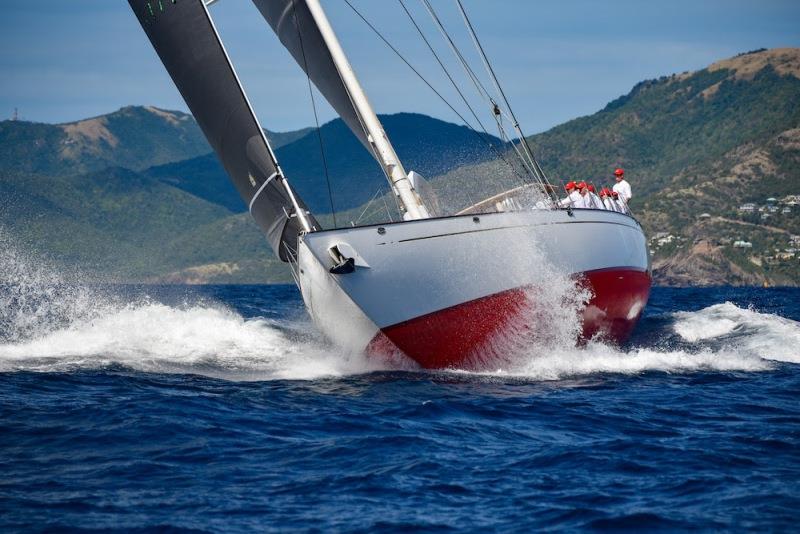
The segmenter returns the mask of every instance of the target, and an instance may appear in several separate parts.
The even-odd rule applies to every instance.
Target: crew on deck
[[[577,185],[574,181],[570,181],[566,184],[565,189],[568,196],[560,201],[559,202],[559,207],[574,207],[572,208],[582,207],[582,198],[578,190]]]
[[[579,182],[569,181],[565,186],[568,196],[558,202],[559,207],[569,207],[583,209],[602,209],[624,213],[629,213],[628,203],[632,197],[631,185],[624,179],[624,169],[618,168],[614,172],[616,183],[612,188],[602,187],[598,196],[593,184],[583,181]]]
[[[588,195],[590,198],[592,206],[591,207],[595,209],[604,209],[603,204],[596,192],[595,186],[592,184],[588,184]]]
[[[612,191],[616,192],[626,207],[632,197],[632,192],[630,184],[624,179],[624,170],[621,168],[617,168],[614,172],[616,182],[612,189]]]
[[[605,209],[611,211],[617,211],[616,206],[612,199],[611,190],[605,187],[601,189],[600,195],[604,208]]]

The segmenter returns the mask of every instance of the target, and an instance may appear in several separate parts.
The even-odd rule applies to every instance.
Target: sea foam
[[[321,340],[308,319],[247,318],[223,303],[210,301],[205,297],[189,298],[179,304],[167,304],[145,294],[134,298],[115,293],[113,286],[102,288],[78,283],[79,275],[67,277],[42,260],[20,252],[5,238],[0,268],[0,372],[27,371],[58,372],[119,366],[140,372],[196,374],[234,380],[309,379],[344,376],[381,370],[416,370],[410,362],[389,362],[343,351]],[[577,348],[574,340],[580,325],[578,315],[589,295],[575,282],[548,271],[549,287],[532,290],[530,298],[539,304],[523,324],[517,325],[491,348],[497,364],[482,372],[452,371],[461,374],[541,380],[557,380],[603,373],[636,374],[648,372],[688,373],[698,371],[763,371],[773,368],[777,362],[800,363],[800,323],[774,315],[738,307],[731,303],[716,304],[695,312],[681,311],[670,315],[664,343],[623,350],[596,340]]]

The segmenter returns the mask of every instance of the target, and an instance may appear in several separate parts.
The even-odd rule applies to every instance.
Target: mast
[[[404,168],[356,76],[318,0],[304,0],[316,23],[333,60],[340,77],[358,114],[363,127],[367,133],[367,138],[373,149],[406,213],[408,219],[420,219],[429,217],[428,211],[413,187]]]

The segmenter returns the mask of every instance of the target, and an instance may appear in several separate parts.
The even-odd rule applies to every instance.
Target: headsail
[[[404,211],[404,218],[415,219],[428,217],[428,212],[422,200],[414,189],[374,110],[371,106],[318,0],[252,0],[284,45],[356,136],[381,165]]]
[[[129,0],[130,5],[171,77],[243,199],[277,255],[285,262],[296,248],[298,233],[319,226],[289,187],[285,180],[220,40],[203,0]]]
[[[318,26],[305,0],[252,0],[285,47],[342,119],[370,153],[374,152],[367,139],[364,127]]]

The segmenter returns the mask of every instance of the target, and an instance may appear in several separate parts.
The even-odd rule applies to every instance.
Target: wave
[[[311,335],[304,335],[276,321],[258,318],[246,319],[236,312],[221,305],[200,304],[172,306],[161,303],[144,301],[119,307],[107,307],[104,313],[76,321],[68,326],[25,341],[0,345],[0,370],[67,371],[84,368],[100,368],[117,365],[144,372],[189,373],[236,380],[309,379],[324,376],[340,376],[380,369],[380,362],[372,361],[361,355],[336,352]]]
[[[674,314],[676,321],[673,329],[684,341],[695,342],[715,340],[738,352],[754,355],[764,359],[792,363],[800,363],[800,323],[774,314],[761,313],[751,309],[741,308],[730,302],[713,305],[696,312],[678,312]]]
[[[316,337],[308,324],[259,318],[248,319],[224,304],[190,295],[179,304],[167,305],[146,293],[132,297],[112,288],[84,283],[90,277],[78,271],[68,271],[24,250],[0,227],[0,331],[0,372],[23,371],[60,372],[118,366],[144,372],[192,373],[235,380],[253,380],[289,378],[304,379],[325,376],[339,376],[381,369],[381,363],[357,354],[349,354],[333,350]]]
[[[146,295],[133,298],[75,282],[75,277],[65,277],[45,262],[33,260],[2,241],[9,253],[0,258],[0,372],[27,371],[59,372],[120,366],[145,373],[189,373],[234,380],[309,379],[346,376],[382,370],[413,369],[413,365],[398,360],[386,361],[341,351],[319,338],[309,320],[246,318],[223,303],[191,298],[179,304],[166,304]],[[700,371],[763,371],[775,368],[777,362],[800,363],[800,323],[779,316],[742,308],[728,302],[691,312],[681,311],[670,314],[656,341],[647,346],[622,350],[595,340],[575,348],[576,294],[565,286],[549,296],[548,316],[536,318],[542,324],[557,324],[560,328],[543,342],[526,343],[524,338],[505,344],[501,367],[488,372],[454,372],[482,376],[517,377],[530,380],[557,380],[603,373],[634,374],[649,372],[686,373]]]
[[[357,354],[348,354],[329,345],[314,334],[310,322],[285,322],[261,318],[248,319],[220,303],[198,303],[175,306],[145,300],[126,304],[94,302],[95,313],[84,313],[70,324],[30,338],[0,344],[0,372],[23,370],[55,372],[100,368],[117,365],[143,372],[196,374],[232,380],[313,379],[323,377],[338,377],[397,368],[389,363]],[[635,347],[624,351],[601,342],[591,342],[580,348],[573,346],[535,346],[504,360],[503,368],[482,372],[454,372],[482,376],[515,377],[533,380],[558,380],[602,373],[637,374],[648,372],[685,373],[699,371],[764,371],[774,368],[774,361],[800,363],[800,323],[770,314],[765,314],[726,303],[711,306],[696,312],[673,313],[672,331],[686,342],[682,347]]]
[[[678,311],[668,315],[665,329],[651,346],[635,347],[624,350],[593,340],[580,349],[563,343],[561,347],[551,345],[535,347],[513,359],[508,368],[496,370],[490,373],[538,380],[554,380],[602,373],[635,374],[651,372],[686,373],[700,371],[741,371],[745,372],[764,371],[775,368],[775,362],[800,363],[800,323],[780,316],[739,307],[729,301],[696,311]]]

